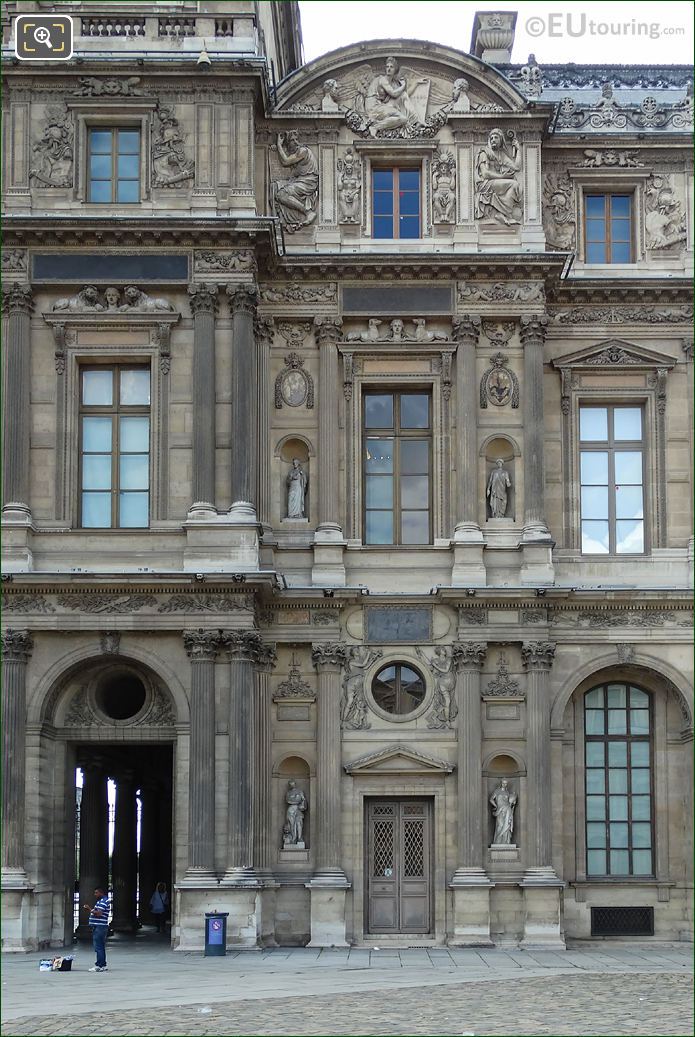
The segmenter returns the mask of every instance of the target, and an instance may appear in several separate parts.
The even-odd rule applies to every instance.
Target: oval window
[[[96,703],[101,710],[109,719],[122,721],[135,717],[142,709],[146,700],[146,689],[141,679],[134,674],[126,671],[119,671],[106,675],[100,683],[96,693]]]
[[[372,695],[377,705],[386,712],[397,715],[406,715],[416,710],[424,700],[426,691],[424,681],[420,673],[408,665],[400,664],[395,664],[381,668],[375,676],[372,683]]]

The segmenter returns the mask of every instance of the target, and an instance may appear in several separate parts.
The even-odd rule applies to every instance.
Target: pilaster
[[[3,505],[2,512],[3,542],[3,570],[7,572],[30,571],[33,567],[32,540],[33,528],[29,497],[30,449],[30,410],[31,314],[33,307],[32,288],[26,284],[15,283],[3,287],[2,301],[3,315],[7,317],[7,337],[5,345],[7,390],[4,402],[3,477]]]
[[[25,848],[25,787],[26,751],[25,742],[26,720],[26,675],[28,660],[33,650],[33,639],[30,632],[8,629],[2,636],[2,878],[2,889],[24,889],[27,885],[24,854]]]
[[[217,296],[218,288],[216,284],[192,283],[188,288],[194,327],[193,344],[193,501],[188,518],[204,518],[216,515],[215,460],[216,435],[215,422],[216,409],[215,404],[216,385],[215,370],[215,320],[217,312]]]
[[[184,646],[191,663],[190,727],[188,827],[188,867],[185,878],[189,882],[205,884],[214,878],[215,765],[215,662],[219,645],[219,632],[199,629],[183,633]]]
[[[318,409],[319,431],[318,482],[318,505],[319,521],[314,540],[314,560],[312,570],[312,584],[325,587],[345,587],[346,579],[343,553],[345,545],[340,519],[339,454],[337,413],[339,405],[339,377],[337,343],[341,336],[342,322],[334,317],[318,318],[314,319],[315,338],[319,349],[319,392]]]
[[[272,317],[255,315],[254,330],[257,351],[258,421],[258,517],[263,529],[264,545],[272,540],[271,515],[272,502],[270,433],[271,419],[271,349],[275,324]]]
[[[478,410],[476,364],[476,351],[481,325],[480,316],[465,314],[453,321],[453,336],[458,344],[456,356],[456,459],[457,476],[455,504],[456,523],[453,537],[454,557],[451,585],[473,587],[486,586],[486,572],[483,560],[484,538],[478,522],[477,473],[477,418]]]
[[[520,577],[522,584],[533,586],[551,585],[554,581],[552,554],[553,543],[545,518],[544,427],[544,403],[543,388],[544,366],[544,347],[548,317],[543,313],[521,316],[520,338],[524,353],[524,525],[522,544],[522,565]]]

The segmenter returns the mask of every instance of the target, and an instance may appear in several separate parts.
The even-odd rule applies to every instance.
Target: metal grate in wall
[[[654,934],[654,907],[591,907],[591,936],[648,936]]]

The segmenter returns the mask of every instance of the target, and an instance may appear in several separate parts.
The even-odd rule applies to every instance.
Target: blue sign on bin
[[[223,919],[213,918],[209,920],[209,928],[208,941],[210,945],[221,945],[223,941]]]

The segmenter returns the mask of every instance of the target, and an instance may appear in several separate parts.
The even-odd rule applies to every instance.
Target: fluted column
[[[216,490],[215,483],[216,421],[215,334],[215,319],[217,311],[217,286],[213,284],[193,283],[188,288],[194,325],[193,366],[193,501],[191,512],[215,511]]]
[[[253,807],[256,746],[255,741],[254,664],[263,656],[265,648],[257,632],[244,630],[224,632],[222,636],[230,667],[229,720],[229,790],[227,858],[225,881],[240,884],[256,881],[254,871],[254,811]]]
[[[33,649],[33,638],[29,632],[7,629],[2,638],[2,860],[2,886],[26,883],[24,861],[25,833],[25,780],[26,678],[27,663]]]
[[[131,772],[124,772],[116,778],[116,796],[113,851],[112,860],[112,874],[114,898],[113,911],[113,927],[115,931],[133,932],[136,927],[137,823],[136,786]]]
[[[192,879],[209,877],[214,873],[215,767],[215,660],[219,645],[219,632],[200,630],[183,633],[185,648],[191,663],[189,778],[188,865],[187,876]]]
[[[487,646],[481,642],[462,642],[454,646],[454,657],[457,668],[458,740],[457,775],[459,813],[458,866],[452,884],[463,884],[468,881],[479,883],[481,879],[486,880],[483,863],[482,764],[481,754],[482,734],[480,685],[480,671],[486,656]]]
[[[140,849],[138,863],[138,886],[139,890],[138,917],[141,924],[151,924],[153,918],[148,904],[158,881],[166,881],[169,888],[169,876],[158,876],[157,867],[157,859],[159,832],[159,798],[157,785],[149,781],[140,783],[141,817],[140,840]]]
[[[271,424],[271,364],[270,357],[274,327],[274,319],[257,315],[255,319],[255,335],[257,346],[258,389],[258,518],[262,524],[268,526],[270,522],[272,499],[270,448],[269,436]]]
[[[92,903],[93,890],[98,887],[106,888],[108,880],[108,801],[107,776],[102,764],[95,759],[81,764],[83,779],[80,806],[79,847],[79,877],[80,905],[85,902]],[[88,913],[81,909],[77,937],[88,938],[92,935],[88,925]]]
[[[259,647],[254,673],[255,690],[254,695],[256,742],[255,778],[253,790],[254,810],[255,864],[261,874],[271,874],[274,859],[273,850],[280,836],[272,831],[272,737],[273,731],[271,675],[276,659],[275,647],[265,644]]]
[[[337,417],[339,376],[337,343],[341,337],[342,321],[331,318],[314,318],[315,335],[319,351],[319,385],[318,414],[319,419],[318,504],[319,530],[329,533],[336,533],[342,536],[339,510],[338,461],[338,428]]]
[[[30,514],[29,501],[30,398],[30,366],[31,358],[30,323],[33,306],[32,290],[29,285],[14,284],[3,288],[3,314],[8,317],[7,340],[5,344],[6,362],[6,394],[4,404],[4,456],[3,501],[5,511]]]
[[[544,354],[544,344],[548,319],[544,313],[521,317],[520,338],[524,353],[524,515],[524,540],[548,539],[549,533],[545,517],[544,486],[544,400],[543,396]]]
[[[232,377],[231,398],[232,410],[231,493],[232,505],[229,513],[243,521],[255,521],[258,503],[258,362],[254,332],[254,321],[258,299],[258,289],[254,284],[228,285],[227,290],[232,318]]]
[[[478,401],[476,367],[476,348],[480,334],[481,318],[474,315],[464,315],[453,321],[453,337],[458,344],[456,355],[456,447],[457,491],[455,499],[455,522],[457,539],[464,535],[468,538],[472,532],[480,539],[478,518],[479,512],[477,471],[478,467],[477,418],[478,412]]]
[[[523,643],[521,650],[523,663],[527,672],[526,693],[527,735],[527,791],[528,803],[523,805],[524,815],[526,819],[526,851],[527,873],[555,877],[552,865],[552,824],[550,787],[551,779],[550,694],[550,670],[555,654],[555,643],[535,641]]]
[[[316,866],[313,883],[345,885],[346,880],[341,864],[341,740],[340,715],[341,676],[346,657],[346,647],[339,643],[321,643],[312,646],[312,658],[318,674],[318,697],[316,806],[312,828]]]

